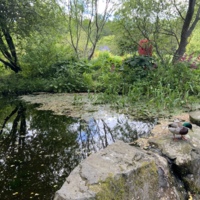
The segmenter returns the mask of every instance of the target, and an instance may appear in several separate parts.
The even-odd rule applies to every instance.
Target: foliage
[[[190,97],[195,96],[199,96],[200,88],[198,85],[199,73],[197,70],[193,70],[189,68],[185,65],[181,63],[177,63],[176,67],[171,65],[167,67],[160,66],[155,70],[150,71],[147,77],[141,82],[137,82],[137,86],[134,87],[129,91],[129,96],[133,98],[133,96],[138,96],[144,100],[144,99],[148,100],[148,104],[154,106],[158,109],[172,109],[181,106],[190,102]],[[137,87],[137,91],[135,88]]]
[[[135,109],[134,113],[138,112],[146,115],[151,116],[150,111],[155,115],[155,112],[159,112],[166,111],[172,112],[178,108],[188,105],[193,102],[197,101],[200,94],[200,88],[198,83],[200,76],[199,69],[191,69],[188,65],[183,62],[179,62],[174,65],[168,63],[168,65],[164,65],[157,63],[158,67],[154,68],[152,64],[147,68],[151,70],[146,70],[140,65],[135,65],[134,61],[131,66],[130,62],[135,60],[131,57],[123,62],[130,61],[126,63],[129,64],[124,71],[119,73],[120,77],[117,82],[117,85],[120,86],[118,90],[112,91],[111,93],[105,92],[108,90],[108,86],[106,85],[106,81],[102,82],[102,88],[104,83],[107,87],[107,89],[104,93],[100,93],[96,103],[110,103],[114,106],[119,108],[123,108],[131,106],[137,106],[137,112]],[[131,110],[126,111],[131,113]],[[123,95],[119,96],[119,93]]]
[[[193,32],[191,36],[190,38],[189,36],[188,43],[186,53],[190,55],[190,54],[195,53],[195,57],[196,56],[200,54],[200,34],[199,36],[200,29],[200,25],[198,24],[196,28]]]
[[[200,56],[199,54],[196,58],[194,55],[194,53],[193,53],[189,55],[185,54],[176,62],[178,62],[182,64],[186,65],[191,68],[194,69],[195,69],[199,68],[200,64]]]
[[[87,65],[86,61],[80,61],[76,62],[72,61],[70,61],[66,62],[57,63],[52,67],[57,69],[56,70],[55,74],[52,78],[52,83],[50,84],[50,88],[52,88],[52,91],[55,92],[79,92],[87,91],[86,86],[84,83],[83,78],[83,73],[86,71]]]
[[[58,34],[57,32],[57,37],[52,37],[53,32],[54,33],[56,34],[54,30],[49,29],[48,34],[43,33],[41,34],[35,33],[28,39],[27,40],[25,44],[23,44],[23,47],[26,53],[20,57],[20,60],[22,64],[22,72],[25,77],[42,77],[46,78],[54,75],[56,68],[53,64],[58,63],[64,60],[69,60],[73,59],[73,55],[72,52],[69,47],[65,46],[65,47],[61,45],[62,39],[62,37],[58,38]]]
[[[177,57],[182,56],[185,52],[185,48],[188,42],[189,37],[196,25],[199,19],[199,4],[195,1],[163,1],[145,0],[147,1],[139,0],[125,0],[115,16],[118,23],[118,32],[116,32],[116,36],[117,34],[119,39],[119,44],[125,44],[118,47],[124,48],[126,44],[127,49],[130,48],[130,44],[134,45],[138,43],[139,39],[142,37],[152,41],[153,46],[157,50],[154,52],[162,61],[165,54],[174,55],[174,62]]]
[[[88,85],[88,90],[93,91],[102,92],[103,91],[110,94],[113,93],[119,93],[121,89],[121,75],[120,68],[122,60],[121,58],[117,56],[113,56],[108,52],[99,52],[98,57],[94,58],[90,63],[91,63],[89,70],[89,71],[84,73],[85,83],[89,84],[90,82],[91,84],[92,85]]]
[[[69,61],[64,61],[53,64],[46,73],[49,75],[45,77],[42,73],[40,76],[38,76],[30,79],[30,76],[24,76],[23,73],[17,74],[18,75],[12,74],[8,75],[1,78],[0,94],[7,95],[13,94],[15,95],[19,95],[31,93],[36,92],[68,92],[87,91],[83,78],[83,72],[87,70],[85,69],[87,65],[85,61],[79,61],[79,62],[68,60]]]
[[[62,4],[64,5],[63,12],[66,18],[69,39],[68,41],[72,47],[78,59],[79,58],[86,57],[90,60],[94,54],[97,44],[101,37],[104,27],[110,16],[114,12],[115,3],[111,1],[106,1],[103,7],[101,4],[101,12],[99,11],[98,6],[100,4],[100,0],[86,1],[88,2],[81,1],[71,0],[66,3]]]
[[[15,95],[30,94],[34,92],[44,92],[42,91],[51,92],[48,86],[49,84],[49,80],[39,77],[32,79],[28,78],[24,78],[21,74],[12,74],[2,77],[1,78],[0,93],[0,94],[5,95]]]
[[[105,36],[100,39],[98,43],[97,48],[98,50],[105,49],[107,48],[110,53],[114,55],[116,55],[120,54],[120,52],[118,48],[117,47],[117,39],[115,35],[108,35],[110,36]]]
[[[20,45],[23,40],[30,35],[32,31],[39,31],[43,24],[47,26],[54,21],[52,18],[52,8],[56,9],[56,3],[53,1],[46,1],[44,5],[44,1],[22,0],[15,0],[11,1],[3,0],[0,3],[1,10],[0,13],[0,62],[1,62],[12,70],[17,73],[21,70],[21,66],[19,62],[18,54],[20,54]]]
[[[131,84],[146,77],[148,75],[149,71],[149,70],[153,70],[156,66],[152,57],[148,56],[135,56],[128,58],[123,61],[122,67],[123,73],[123,77],[125,82]]]

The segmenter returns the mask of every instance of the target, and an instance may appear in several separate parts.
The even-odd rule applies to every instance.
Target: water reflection
[[[146,123],[138,121],[132,121],[134,120],[128,118],[128,116],[122,114],[120,115],[115,115],[114,117],[105,119],[96,119],[92,118],[87,122],[82,120],[77,124],[73,124],[71,128],[72,129],[76,132],[78,132],[78,136],[77,140],[79,144],[79,148],[82,156],[83,159],[91,153],[99,151],[99,150],[104,148],[108,145],[114,142],[118,139],[118,140],[122,140],[125,142],[131,142],[140,137],[148,137],[150,134],[153,127],[153,123]]]
[[[51,199],[57,187],[60,187],[65,178],[80,161],[81,157],[76,153],[76,149],[78,149],[78,144],[76,140],[77,134],[72,133],[67,130],[67,127],[75,121],[73,119],[62,116],[55,116],[48,112],[43,112],[37,111],[32,108],[26,109],[25,105],[20,103],[13,109],[9,106],[6,108],[4,104],[4,112],[7,108],[8,117],[5,117],[1,112],[0,118],[3,119],[3,126],[1,131],[0,152],[0,199],[18,199],[23,200],[31,198],[34,199]]]
[[[145,137],[149,135],[152,125],[146,123],[133,121],[124,115],[117,115],[111,118],[101,119],[96,120],[92,118],[87,122],[83,120],[53,115],[51,112],[35,110],[33,105],[28,105],[24,103],[15,101],[6,103],[1,100],[0,103],[0,125],[1,123],[0,136],[0,199],[17,199],[21,200],[34,199],[51,199],[58,188],[60,188],[68,175],[78,164],[83,159],[91,153],[99,150],[114,142],[117,138],[126,142],[130,142],[139,137]]]

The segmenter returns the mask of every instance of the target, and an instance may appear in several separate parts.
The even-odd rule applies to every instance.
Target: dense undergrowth
[[[81,92],[94,93],[98,94],[98,98],[95,99],[94,103],[109,103],[116,107],[122,108],[128,105],[136,105],[141,104],[147,108],[152,107],[158,110],[166,109],[171,110],[178,107],[185,106],[198,101],[200,93],[200,86],[199,82],[200,78],[200,70],[198,67],[198,62],[195,68],[191,67],[190,63],[183,60],[173,65],[169,61],[163,64],[151,57],[139,56],[130,56],[126,58],[115,56],[113,56],[107,52],[104,52],[99,54],[94,58],[91,61],[85,60],[78,61],[74,59],[58,62],[45,68],[45,71],[40,70],[32,72],[23,72],[16,74],[5,75],[1,77],[0,92],[3,95],[15,95],[30,94],[36,92]]]

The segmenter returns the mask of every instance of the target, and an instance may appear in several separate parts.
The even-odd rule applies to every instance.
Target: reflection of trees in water
[[[25,110],[26,110],[21,104],[18,106],[6,117],[2,126],[2,129],[0,130],[0,134],[2,134],[7,122],[16,114],[16,117],[14,118],[12,127],[8,134],[4,135],[4,137],[3,141],[5,150],[9,150],[7,149],[10,148],[13,150],[16,148],[13,148],[17,142],[19,149],[17,150],[23,150],[25,134],[26,134],[26,127]],[[18,124],[20,124],[19,126],[19,130],[18,128]]]
[[[112,118],[94,120],[93,118],[88,122],[81,120],[69,118],[62,116],[55,116],[50,112],[31,109],[30,104],[26,110],[26,106],[21,103],[17,105],[0,107],[0,121],[2,121],[2,128],[0,132],[0,199],[16,199],[25,200],[30,198],[31,196],[35,199],[50,199],[55,192],[63,183],[68,174],[80,163],[81,159],[85,158],[92,152],[96,152],[112,143],[117,139],[121,139],[127,142],[131,141],[138,137],[148,134],[147,128],[147,124],[132,121],[125,116],[119,116]],[[17,196],[12,194],[17,192]],[[39,196],[35,196],[37,192]]]
[[[85,158],[85,157],[92,152],[96,152],[106,147],[107,145],[112,143],[115,142],[115,139],[114,139],[112,130],[109,127],[105,122],[103,119],[98,120],[92,119],[88,123],[84,121],[80,121],[79,134],[78,141],[80,144],[80,150],[83,158]]]
[[[2,159],[0,165],[1,172],[7,172],[6,174],[2,173],[0,181],[2,186],[1,192],[12,189],[16,184],[18,184],[17,176],[21,173],[21,168],[20,163],[24,160],[24,156],[23,152],[24,148],[24,140],[26,132],[26,131],[25,108],[20,104],[20,105],[15,107],[15,108],[5,119],[0,132],[1,136],[1,142],[0,144],[2,152],[1,153],[1,157]],[[6,125],[9,121],[14,115],[16,115],[14,118],[12,127],[11,127],[10,131],[7,131],[7,135],[6,133],[5,135],[3,131]],[[9,197],[3,194],[1,198],[7,199],[11,199],[11,197]],[[5,184],[9,181],[9,185]],[[19,158],[16,154],[20,155]],[[7,169],[11,169],[8,172]],[[18,127],[18,123],[19,125],[19,130]],[[16,146],[17,143],[17,148]]]
[[[108,145],[114,142],[118,139],[123,141],[126,142],[130,142],[141,137],[147,137],[150,133],[153,126],[153,124],[151,123],[145,123],[131,120],[126,116],[122,115],[115,118],[111,118],[106,120],[100,119],[96,120],[93,118],[88,121],[90,122],[88,122],[81,120],[79,123],[79,135],[77,139],[80,144],[80,152],[82,156],[82,158],[84,158],[89,154],[92,152],[96,152],[104,148]]]
[[[0,140],[1,149],[0,150],[0,170],[1,174],[0,179],[0,199],[21,199],[19,200],[28,199],[32,195],[36,199],[35,194],[39,194],[38,199],[50,199],[58,187],[60,187],[64,180],[80,161],[80,157],[77,153],[78,143],[76,142],[77,134],[72,133],[66,129],[73,121],[72,119],[68,119],[63,116],[55,116],[47,112],[33,111],[29,114],[24,105],[20,104],[15,107],[5,119],[2,125]],[[54,188],[54,184],[58,186]]]

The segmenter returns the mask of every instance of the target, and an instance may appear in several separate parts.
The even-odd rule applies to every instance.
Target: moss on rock
[[[98,187],[99,192],[97,193],[96,198],[98,200],[109,200],[113,199],[117,200],[121,200],[125,199],[125,180],[122,176],[118,178],[115,178],[111,176],[104,181],[98,183],[100,184],[91,187],[92,190],[96,190]]]
[[[121,176],[117,178],[110,176],[104,181],[99,182],[99,183],[100,184],[91,186],[90,189],[96,192],[97,192],[96,200],[108,200],[112,199],[119,200],[134,199],[138,197],[141,197],[148,196],[149,199],[153,199],[157,196],[156,195],[155,191],[158,191],[159,187],[158,179],[158,168],[155,163],[154,161],[148,162],[147,161],[142,163],[141,167],[134,171],[131,175],[126,176]],[[135,189],[131,191],[131,188]]]

